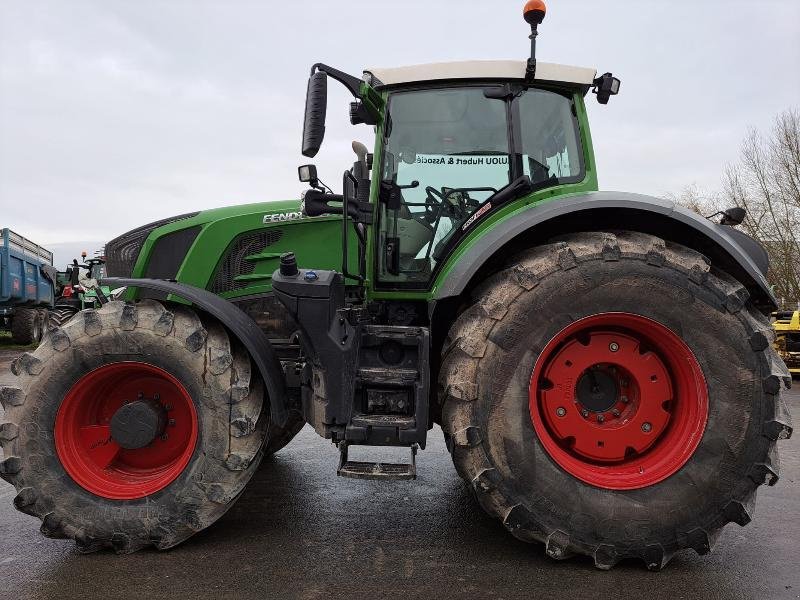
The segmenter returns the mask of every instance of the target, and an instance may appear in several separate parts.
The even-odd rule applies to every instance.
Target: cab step
[[[351,423],[356,426],[361,427],[395,427],[405,429],[410,429],[416,427],[416,420],[415,416],[384,414],[356,414],[351,417]]]
[[[416,479],[416,455],[418,448],[417,444],[410,445],[411,457],[411,462],[402,464],[393,463],[352,461],[348,461],[348,446],[346,442],[339,443],[340,459],[337,471],[338,476],[360,479],[381,480],[411,480]]]

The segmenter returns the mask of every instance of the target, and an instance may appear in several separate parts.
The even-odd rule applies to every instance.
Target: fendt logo
[[[301,211],[293,211],[284,213],[268,214],[264,215],[262,220],[263,224],[288,221],[299,220],[307,218]]]

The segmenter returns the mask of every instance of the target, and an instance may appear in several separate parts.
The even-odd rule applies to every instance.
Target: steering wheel
[[[425,189],[426,194],[425,203],[425,212],[423,217],[426,222],[431,224],[435,222],[440,214],[444,203],[446,200],[445,195],[439,190],[428,185]],[[440,202],[438,204],[435,198],[438,198]]]
[[[465,190],[460,190],[452,189],[446,193],[427,185],[425,189],[427,195],[425,202],[425,213],[424,217],[427,222],[431,223],[435,222],[438,217],[443,214],[456,220],[462,220],[468,213],[467,206],[476,207],[481,203],[471,198]],[[438,198],[441,202],[437,203],[434,197]]]

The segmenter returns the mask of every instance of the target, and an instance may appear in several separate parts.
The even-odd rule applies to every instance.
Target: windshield
[[[379,231],[381,247],[385,249],[379,261],[379,280],[400,283],[427,283],[450,242],[479,216],[478,211],[491,209],[485,202],[495,193],[523,174],[529,176],[534,184],[556,183],[580,176],[582,169],[577,124],[573,114],[571,97],[540,89],[519,90],[513,96],[487,92],[485,86],[396,92],[390,96],[382,176],[383,188],[393,191],[394,202],[382,203]]]

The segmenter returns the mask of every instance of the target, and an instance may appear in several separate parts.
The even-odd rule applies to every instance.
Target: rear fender
[[[125,286],[141,288],[174,295],[187,301],[216,319],[225,326],[249,353],[261,375],[267,391],[272,421],[279,427],[283,427],[287,421],[286,393],[284,377],[277,355],[265,334],[249,316],[233,304],[209,291],[185,284],[163,280],[151,279],[104,278],[102,284],[117,287]]]
[[[667,200],[638,194],[614,192],[592,192],[546,202],[520,210],[495,224],[463,251],[452,254],[453,266],[446,267],[442,283],[433,290],[436,301],[457,297],[504,264],[515,252],[541,243],[558,235],[575,231],[630,230],[649,233],[696,250],[710,259],[713,265],[732,275],[747,288],[755,304],[765,313],[775,309],[776,300],[765,278],[768,262],[765,251],[756,241],[731,227],[719,225]]]

